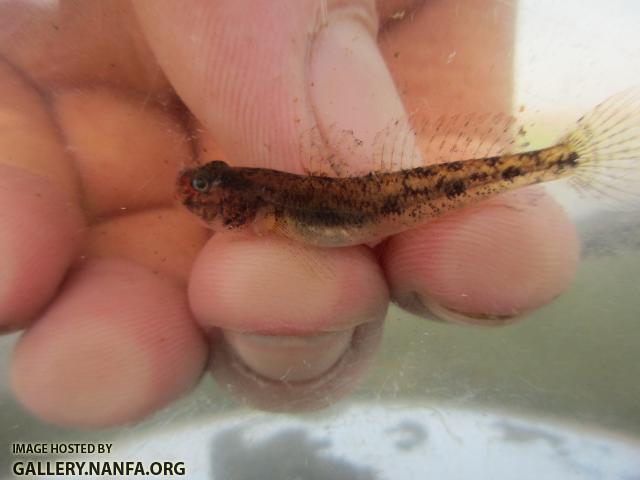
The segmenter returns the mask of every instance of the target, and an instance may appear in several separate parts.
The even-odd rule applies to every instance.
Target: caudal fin
[[[640,87],[632,87],[604,101],[578,120],[574,129],[560,141],[570,146],[579,156],[577,170],[570,183],[580,192],[587,194],[606,204],[625,209],[629,208],[634,209],[640,206]]]

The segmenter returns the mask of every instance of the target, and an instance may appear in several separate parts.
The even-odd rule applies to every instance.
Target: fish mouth
[[[199,202],[194,198],[190,196],[182,199],[182,204],[191,212],[206,222],[210,222],[216,219],[221,213],[221,206],[218,204],[207,202]]]
[[[176,194],[178,198],[184,202],[188,199],[190,199],[193,194],[193,190],[191,186],[192,176],[192,171],[188,170],[183,170],[185,171],[180,172],[176,184]]]

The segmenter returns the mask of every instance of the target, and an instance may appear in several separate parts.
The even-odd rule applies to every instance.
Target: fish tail
[[[616,207],[635,207],[640,205],[640,87],[632,87],[604,101],[578,120],[573,130],[560,141],[578,155],[577,167],[570,183],[579,192]]]

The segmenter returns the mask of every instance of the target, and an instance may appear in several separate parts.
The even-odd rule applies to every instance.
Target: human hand
[[[250,400],[267,408],[298,408],[326,403],[350,390],[371,360],[390,296],[414,312],[437,311],[446,318],[459,311],[470,321],[491,323],[530,311],[548,302],[566,287],[575,269],[577,248],[573,229],[560,208],[545,196],[532,204],[525,193],[513,193],[451,215],[392,238],[374,250],[365,247],[325,250],[294,246],[284,240],[252,237],[242,232],[212,236],[172,201],[175,176],[180,165],[211,160],[217,147],[234,163],[302,172],[306,164],[299,151],[300,131],[314,124],[350,129],[363,139],[406,110],[428,106],[433,115],[455,111],[509,111],[513,10],[497,1],[491,8],[501,19],[488,22],[487,5],[452,6],[438,0],[414,9],[410,1],[381,4],[380,56],[375,42],[378,19],[370,2],[331,2],[325,17],[316,1],[264,5],[252,2],[141,2],[63,4],[58,11],[17,3],[4,4],[0,101],[4,115],[0,185],[0,248],[5,262],[0,287],[0,321],[7,328],[26,328],[11,363],[13,388],[21,402],[38,416],[60,424],[98,426],[136,420],[175,398],[195,384],[211,356],[213,373]],[[397,94],[382,58],[390,66],[403,101]],[[344,159],[356,169],[366,157]]]

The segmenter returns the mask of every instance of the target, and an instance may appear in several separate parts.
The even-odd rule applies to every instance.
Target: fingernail
[[[311,51],[309,84],[310,96],[317,122],[325,140],[329,143],[332,150],[343,158],[348,158],[349,166],[371,168],[373,148],[380,142],[380,133],[397,121],[406,118],[403,106],[391,76],[376,43],[377,15],[363,4],[349,7],[341,7],[329,12],[326,24],[317,34]],[[403,132],[393,132],[400,138]]]
[[[526,317],[527,312],[520,312],[512,314],[488,314],[464,312],[458,311],[444,306],[430,299],[424,297],[416,292],[413,292],[400,302],[401,306],[407,310],[429,319],[445,323],[450,323],[463,325],[486,326],[501,326],[514,323]]]
[[[354,329],[342,331],[303,336],[285,336],[265,335],[224,331],[224,337],[237,359],[253,372],[268,379],[286,382],[303,382],[318,378],[333,367],[339,361],[350,346]]]

